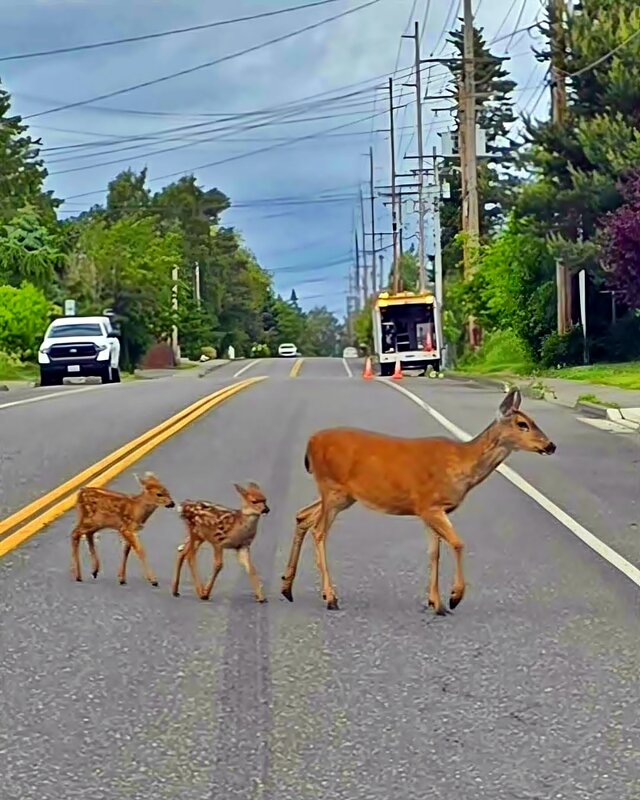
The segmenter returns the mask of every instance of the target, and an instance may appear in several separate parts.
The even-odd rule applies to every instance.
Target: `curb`
[[[212,365],[204,366],[202,370],[198,372],[198,377],[200,378],[204,377],[222,367],[226,365],[231,362],[227,359],[222,361],[221,363],[216,363]],[[249,359],[236,359],[235,361],[243,362]]]

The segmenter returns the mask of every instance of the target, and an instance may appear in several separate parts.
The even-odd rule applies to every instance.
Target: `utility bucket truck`
[[[401,369],[421,369],[425,371],[432,369],[437,375],[440,371],[442,342],[440,312],[434,295],[430,292],[419,293],[405,292],[394,294],[383,292],[378,295],[372,308],[374,349],[379,361],[381,376],[390,376],[394,371],[396,361],[400,359]]]

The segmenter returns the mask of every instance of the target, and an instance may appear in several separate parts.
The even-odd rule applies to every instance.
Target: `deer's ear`
[[[252,481],[250,481],[247,486],[247,488],[249,488],[260,491],[260,487],[259,486],[256,482]]]
[[[144,478],[147,479],[157,479],[157,477],[155,474],[155,473],[149,471],[144,473]]]
[[[521,402],[521,393],[517,387],[513,387],[505,397],[499,407],[497,414],[498,420],[503,419],[519,409]]]
[[[234,487],[239,494],[243,497],[245,497],[246,493],[246,492],[245,488],[240,485],[236,483],[233,483]]]
[[[143,486],[143,482],[137,473],[133,473],[133,476],[136,481],[142,486]]]

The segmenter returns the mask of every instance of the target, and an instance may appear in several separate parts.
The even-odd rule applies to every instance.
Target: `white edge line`
[[[511,468],[505,465],[500,465],[497,470],[505,478],[544,509],[589,547],[633,582],[640,587],[640,570],[588,530]],[[449,420],[416,395],[399,385],[380,381],[405,395],[430,415],[446,429],[463,441],[469,441],[472,437]]]
[[[348,376],[348,377],[352,378],[353,377],[353,373],[350,366],[347,361],[345,357],[341,360],[343,361],[343,365]]]
[[[251,361],[245,365],[232,375],[233,378],[237,378],[252,367],[253,367],[260,362],[256,359]]]
[[[51,393],[30,398],[14,401],[0,405],[0,410],[23,405],[66,396],[77,393],[91,391],[101,387],[97,386],[86,386],[73,389],[63,389],[55,393]]]

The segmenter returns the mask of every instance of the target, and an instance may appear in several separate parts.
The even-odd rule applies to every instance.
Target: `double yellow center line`
[[[289,374],[289,378],[296,378],[299,373],[305,358],[298,358],[293,365]]]
[[[103,486],[155,448],[216,406],[248,387],[265,380],[267,376],[257,376],[240,381],[199,400],[177,414],[133,440],[56,488],[0,522],[0,545],[0,558],[10,552],[68,511],[75,505],[78,488],[89,482],[94,486]]]

